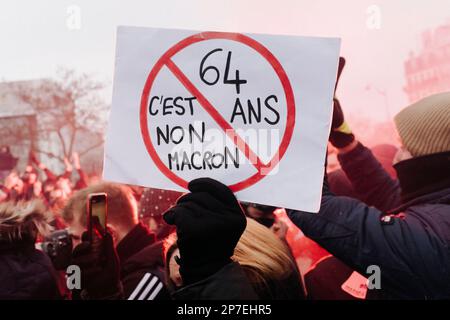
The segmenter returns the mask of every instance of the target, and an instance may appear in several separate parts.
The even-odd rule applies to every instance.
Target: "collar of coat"
[[[118,243],[117,247],[117,251],[119,259],[122,264],[129,258],[149,245],[153,244],[155,241],[155,235],[150,230],[140,223],[139,223]]]
[[[450,188],[450,152],[444,152],[425,156],[417,157],[402,161],[394,165],[402,191],[402,201],[404,204],[421,199],[430,195],[434,198],[433,194],[445,189]]]
[[[450,205],[450,188],[445,188],[445,189],[428,194],[415,198],[388,212],[388,214],[397,214],[403,212],[410,207],[418,205],[427,204],[437,204]]]

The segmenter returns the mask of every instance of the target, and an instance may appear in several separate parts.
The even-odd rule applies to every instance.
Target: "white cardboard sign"
[[[324,38],[231,33],[128,27],[118,27],[112,107],[105,148],[104,180],[186,192],[188,181],[201,177],[211,177],[229,186],[240,200],[312,212],[317,212],[320,205],[324,165],[332,108],[332,101],[338,64],[340,40],[336,38]]]

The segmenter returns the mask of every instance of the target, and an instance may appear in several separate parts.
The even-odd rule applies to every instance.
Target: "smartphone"
[[[107,193],[93,193],[88,196],[87,210],[88,216],[88,233],[90,241],[92,238],[94,227],[98,231],[103,235],[105,235],[107,228]]]

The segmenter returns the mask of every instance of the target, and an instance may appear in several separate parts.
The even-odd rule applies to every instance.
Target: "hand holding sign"
[[[332,145],[338,148],[343,148],[351,144],[355,139],[355,138],[350,128],[345,120],[343,111],[341,107],[340,102],[335,96],[333,102],[333,115],[330,135],[329,139]],[[346,62],[345,58],[340,57],[339,62],[339,66],[336,84],[336,88],[337,88],[342,72]]]
[[[107,139],[104,179],[144,185],[165,189],[186,190],[189,181],[207,176],[226,184],[241,200],[313,211],[319,208],[323,160],[329,128],[332,96],[336,77],[339,41],[331,39],[254,35],[214,32],[199,33],[188,31],[136,28],[119,28],[116,71],[111,122]]]
[[[164,220],[169,224],[176,225],[178,238],[177,243],[181,254],[180,271],[185,285],[201,280],[213,274],[230,262],[236,245],[246,226],[246,219],[241,207],[234,195],[228,187],[214,180],[207,178],[200,178],[190,182],[188,188],[192,192],[181,197],[175,206],[164,215]]]

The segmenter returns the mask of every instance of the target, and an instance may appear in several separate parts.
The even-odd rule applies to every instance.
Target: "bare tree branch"
[[[80,152],[79,153],[80,157],[86,154],[92,150],[97,148],[103,145],[104,144],[104,140],[101,140],[99,141],[95,144],[94,144]]]
[[[64,159],[62,157],[51,152],[45,151],[35,147],[34,150],[34,152],[48,156],[49,158],[53,158],[59,160],[62,164],[64,161]]]
[[[105,125],[107,107],[99,97],[99,90],[103,89],[104,85],[85,74],[77,74],[72,70],[59,68],[57,79],[45,79],[38,82],[21,82],[12,84],[11,89],[20,100],[30,106],[38,116],[38,123],[36,127],[28,126],[21,131],[10,128],[4,130],[18,140],[31,140],[35,137],[42,139],[49,139],[49,137],[56,137],[56,143],[60,145],[61,154],[56,154],[48,150],[38,150],[37,152],[62,161],[64,156],[69,157],[76,148],[80,148],[84,142],[78,139],[81,134],[89,136],[100,137],[99,141],[80,152],[80,157],[103,144],[103,132]]]

